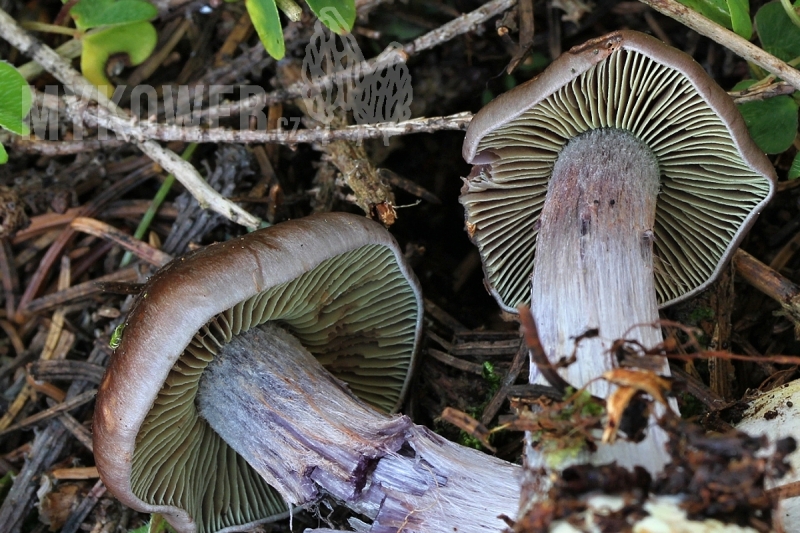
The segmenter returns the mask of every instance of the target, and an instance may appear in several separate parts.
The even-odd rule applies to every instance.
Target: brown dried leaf
[[[49,531],[57,531],[61,529],[72,511],[74,510],[83,498],[81,485],[76,483],[60,484],[56,489],[42,496],[39,502],[39,517],[41,521],[49,526]]]
[[[625,411],[631,401],[639,391],[635,388],[631,387],[619,387],[609,395],[606,404],[606,409],[608,416],[602,437],[602,443],[613,443],[616,441],[617,433]]]
[[[652,372],[623,368],[618,368],[606,372],[601,376],[607,381],[621,387],[630,387],[648,394],[661,404],[668,405],[664,394],[670,391],[672,387],[671,380],[661,377]]]

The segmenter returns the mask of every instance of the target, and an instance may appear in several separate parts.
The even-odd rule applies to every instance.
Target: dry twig
[[[81,120],[91,127],[101,127],[113,130],[123,139],[140,142],[145,140],[176,141],[206,143],[274,143],[294,145],[301,143],[328,143],[338,141],[349,141],[358,142],[369,139],[417,133],[429,133],[445,130],[465,131],[472,118],[471,112],[463,112],[448,116],[412,119],[407,121],[355,125],[336,129],[319,128],[290,131],[282,130],[235,130],[227,128],[208,128],[196,126],[182,126],[141,121],[133,121],[118,116],[100,107],[91,106],[79,110]]]

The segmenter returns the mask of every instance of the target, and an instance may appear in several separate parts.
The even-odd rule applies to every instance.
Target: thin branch
[[[726,47],[743,58],[758,65],[767,71],[786,81],[800,91],[800,72],[781,60],[770,54],[731,31],[706,18],[700,14],[674,0],[640,0],[645,4],[665,15],[670,17],[701,34]]]
[[[532,362],[551,386],[564,395],[569,388],[577,389],[565,380],[557,371],[548,358],[545,352],[539,337],[537,325],[528,306],[523,304],[518,307],[520,326],[523,334],[524,342],[529,351],[530,357]]]
[[[6,132],[0,133],[0,141],[13,152],[18,153],[39,154],[52,157],[66,155],[72,155],[80,153],[93,152],[103,149],[116,148],[128,143],[123,140],[111,140],[87,139],[79,141],[47,141],[34,138],[30,139],[26,139]]]
[[[292,145],[302,143],[329,143],[335,141],[360,141],[367,139],[418,133],[429,133],[442,130],[465,130],[472,118],[472,114],[467,112],[441,117],[419,118],[406,121],[356,125],[338,129],[304,129],[292,131],[282,130],[236,130],[225,128],[205,128],[194,126],[187,127],[126,119],[114,114],[103,108],[90,106],[79,109],[71,104],[72,113],[79,113],[80,117],[73,115],[73,120],[81,119],[87,126],[107,128],[114,131],[124,139],[141,142],[147,140],[194,142],[201,143],[274,143]]]
[[[734,102],[738,105],[754,101],[760,101],[779,96],[792,94],[797,89],[787,82],[782,81],[760,86],[748,88],[741,91],[730,91],[728,94],[733,98]]]
[[[39,412],[24,419],[16,424],[8,427],[0,432],[0,436],[4,435],[54,417],[64,412],[72,410],[93,400],[97,393],[97,389],[92,389],[77,395],[50,408]]]
[[[25,31],[4,11],[0,9],[0,36],[23,53],[29,56],[65,85],[67,89],[73,93],[97,102],[102,106],[126,119],[128,114],[122,110],[103,93],[95,87],[52,49],[34,38]],[[221,214],[233,222],[255,229],[261,224],[259,219],[223,197],[207,184],[193,166],[169,150],[152,141],[137,142],[138,147],[167,171],[173,174],[198,201],[201,205]]]
[[[132,236],[124,233],[110,225],[101,221],[87,217],[77,217],[71,222],[70,226],[72,229],[114,242],[118,244],[136,255],[140,258],[157,267],[161,267],[167,264],[172,258],[172,256],[159,250]]]

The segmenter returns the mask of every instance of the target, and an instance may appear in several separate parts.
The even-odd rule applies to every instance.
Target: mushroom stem
[[[501,531],[506,525],[497,515],[513,516],[517,512],[519,467],[447,441],[426,428],[414,425],[407,417],[382,415],[360,401],[290,334],[275,325],[265,324],[233,338],[209,365],[201,380],[196,401],[200,415],[289,503],[302,506],[328,494],[343,501],[350,508],[374,521],[371,525],[361,524],[357,531],[443,531],[480,532]]]
[[[635,136],[623,130],[608,128],[588,131],[574,138],[563,148],[556,161],[541,216],[532,284],[532,311],[538,322],[540,339],[551,361],[567,358],[575,351],[578,360],[561,372],[567,381],[579,388],[588,384],[593,394],[606,398],[609,384],[596,379],[615,366],[609,347],[615,338],[635,339],[645,347],[654,347],[663,340],[660,328],[652,326],[659,319],[653,272],[653,230],[660,179],[658,161],[649,148]],[[663,444],[666,437],[655,427],[641,444],[620,443],[610,447],[604,445],[592,460],[599,462],[615,460],[626,466],[641,465],[653,471],[660,470],[666,459]],[[582,339],[575,347],[577,337],[596,327],[600,336]],[[658,372],[670,374],[665,359]],[[531,382],[537,379],[536,373],[531,373]]]

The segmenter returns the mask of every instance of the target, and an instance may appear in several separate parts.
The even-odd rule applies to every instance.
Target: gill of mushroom
[[[577,362],[562,370],[567,381],[579,387],[587,384],[594,394],[605,398],[610,385],[595,379],[618,364],[609,351],[613,339],[632,339],[648,350],[662,342],[657,309],[689,297],[710,285],[772,195],[776,178],[771,164],[750,138],[740,114],[728,96],[691,57],[647,35],[631,31],[618,31],[578,46],[562,55],[537,77],[496,98],[476,115],[468,130],[462,152],[473,168],[462,189],[461,203],[465,206],[467,231],[481,252],[488,287],[505,311],[511,312],[529,300],[545,350],[553,363],[576,352]],[[591,458],[596,464],[613,460],[627,466],[641,465],[656,473],[666,460],[662,432],[655,428],[643,442],[601,446]],[[543,460],[530,442],[528,461],[535,465]],[[599,336],[576,343],[575,338],[597,327]],[[661,356],[658,371],[669,374],[668,362]]]

